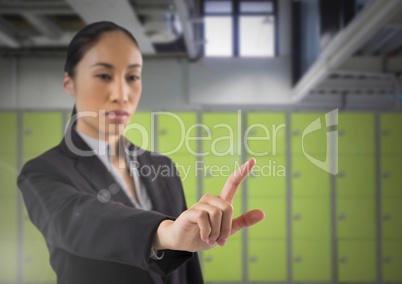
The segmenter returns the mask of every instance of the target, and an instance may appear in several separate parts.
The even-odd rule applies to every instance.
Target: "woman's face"
[[[98,42],[86,52],[81,60],[74,69],[74,80],[65,73],[64,86],[66,91],[76,98],[76,109],[79,114],[79,118],[77,122],[77,130],[82,132],[88,135],[99,139],[101,135],[109,135],[123,134],[120,131],[127,125],[136,109],[140,98],[142,87],[141,81],[142,59],[140,51],[133,41],[122,32],[109,32],[102,35]]]

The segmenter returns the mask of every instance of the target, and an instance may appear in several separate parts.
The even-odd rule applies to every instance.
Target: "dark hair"
[[[73,79],[75,74],[74,71],[76,66],[83,57],[86,52],[94,45],[95,45],[103,34],[110,32],[115,32],[119,31],[122,32],[129,37],[139,49],[139,44],[133,35],[126,29],[112,22],[106,21],[101,21],[99,22],[95,22],[88,25],[83,28],[74,36],[69,45],[67,51],[66,61],[64,67],[64,71],[68,73],[68,75]],[[75,104],[71,115],[74,116],[76,113],[76,108]]]
[[[87,25],[83,28],[74,36],[69,45],[67,51],[66,61],[64,66],[64,70],[72,79],[74,76],[74,70],[76,66],[82,58],[87,51],[94,45],[95,45],[100,38],[104,33],[113,32],[119,31],[122,32],[130,38],[139,49],[138,42],[132,34],[126,29],[112,22],[106,21],[101,21],[99,22],[95,22]]]

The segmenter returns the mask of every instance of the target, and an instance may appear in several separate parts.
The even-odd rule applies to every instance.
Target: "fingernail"
[[[218,243],[220,246],[224,246],[226,244],[227,240],[228,239],[222,239],[218,241]]]
[[[216,241],[209,241],[208,244],[212,246],[216,244]]]

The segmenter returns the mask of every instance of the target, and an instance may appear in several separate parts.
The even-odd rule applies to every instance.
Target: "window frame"
[[[232,47],[232,55],[229,57],[246,58],[244,57],[240,56],[240,16],[272,16],[274,19],[274,53],[272,57],[278,57],[279,44],[278,40],[279,38],[278,34],[279,29],[278,10],[278,0],[231,0],[232,8],[232,13],[205,13],[205,2],[226,2],[229,0],[201,0],[201,13],[203,18],[206,16],[210,17],[219,16],[232,16],[232,40],[233,38]],[[273,11],[271,13],[261,12],[249,12],[245,13],[240,11],[240,2],[272,2]],[[205,52],[205,45],[203,45],[201,49],[201,53],[203,57],[206,57]],[[205,38],[205,30],[202,24],[201,33],[204,40]],[[255,56],[261,58],[270,58],[263,56]]]

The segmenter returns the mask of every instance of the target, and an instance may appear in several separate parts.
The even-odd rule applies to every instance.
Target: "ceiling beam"
[[[139,43],[142,53],[147,54],[154,54],[155,50],[152,44],[145,34],[143,27],[132,7],[127,0],[116,0],[112,1],[108,0],[65,0],[87,24],[102,20],[111,21],[122,26],[131,32],[136,38]]]
[[[21,47],[21,42],[18,40],[13,28],[2,18],[0,16],[0,45],[6,46],[12,48],[17,48]]]
[[[386,1],[378,0],[374,0],[343,30],[338,33],[324,51],[320,55],[314,64],[306,73],[297,84],[292,91],[292,98],[293,102],[299,102],[309,95],[310,91],[320,84],[330,73],[342,64],[355,52],[373,36],[378,30],[389,22],[396,14],[402,10],[402,1],[396,0],[390,0]]]
[[[46,1],[39,2],[0,2],[0,15],[14,14],[18,14],[26,12],[33,14],[39,14],[66,15],[75,14],[74,10],[68,5],[62,2]]]
[[[55,39],[59,38],[62,34],[63,33],[61,29],[44,15],[37,15],[30,13],[23,13],[23,17],[41,33],[51,39]]]

